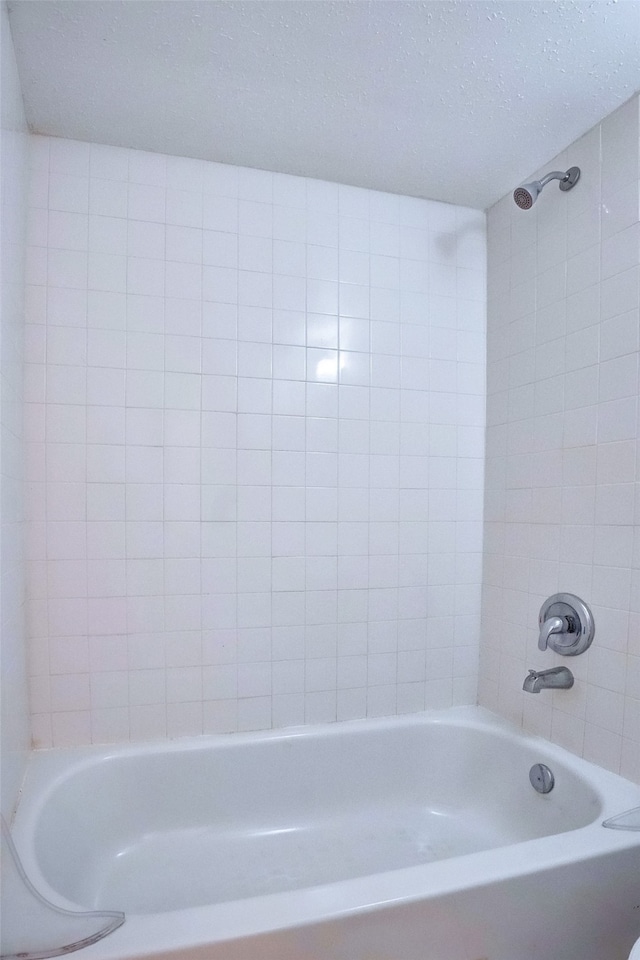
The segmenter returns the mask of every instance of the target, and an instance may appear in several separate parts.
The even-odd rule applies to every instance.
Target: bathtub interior
[[[308,731],[242,739],[217,738],[214,745],[196,742],[176,749],[138,749],[101,756],[79,765],[53,783],[39,811],[34,833],[35,857],[45,881],[64,899],[91,909],[124,909],[128,915],[156,913],[321,885],[461,856],[577,829],[596,820],[602,812],[599,794],[568,767],[554,761],[555,789],[542,797],[529,784],[528,769],[543,758],[537,750],[497,731],[438,723],[410,723],[401,728],[387,723],[377,727],[354,724],[321,735]]]

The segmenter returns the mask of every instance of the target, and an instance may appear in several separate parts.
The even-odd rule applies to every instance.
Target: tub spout
[[[541,671],[530,670],[523,684],[523,690],[532,693],[538,693],[543,689],[568,689],[572,687],[574,682],[574,678],[570,670],[563,666],[559,666],[547,670]]]

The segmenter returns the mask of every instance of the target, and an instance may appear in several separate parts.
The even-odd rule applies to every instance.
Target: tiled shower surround
[[[480,211],[261,171],[55,139],[33,137],[26,340],[26,434],[28,442],[28,630],[34,744],[57,745],[239,730],[403,712],[476,701],[480,609],[485,387],[485,217]]]
[[[579,165],[583,175],[574,190],[563,195],[552,182],[530,212],[519,211],[509,194],[489,211],[488,375],[485,557],[480,702],[510,719],[607,768],[640,782],[640,502],[638,428],[640,294],[639,137],[639,98],[635,97],[545,166],[543,172]],[[558,591],[576,593],[592,607],[597,632],[592,646],[584,655],[570,659],[537,649],[537,616],[543,600]],[[528,668],[544,669],[564,662],[577,677],[573,689],[530,695],[520,690]]]

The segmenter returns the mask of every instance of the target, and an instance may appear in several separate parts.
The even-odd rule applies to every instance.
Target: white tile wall
[[[638,435],[640,264],[639,177],[639,98],[635,97],[544,167],[544,171],[580,165],[583,177],[573,191],[563,195],[552,182],[530,212],[521,212],[508,195],[489,211],[488,407],[482,644],[480,698],[483,704],[603,766],[640,782],[640,484]],[[567,659],[537,649],[537,615],[545,597],[561,590],[579,594],[593,609],[597,633],[591,650],[568,663],[577,680],[572,690],[529,695],[520,691],[527,668],[544,669]]]
[[[26,428],[28,436],[31,695],[34,737],[38,745],[162,737],[389,714],[475,701],[479,631],[483,494],[485,274],[484,215],[479,211],[266,172],[56,139],[34,138],[27,300]]]
[[[0,476],[0,497],[2,508],[0,539],[0,570],[1,748],[1,812],[9,818],[16,800],[29,746],[29,718],[24,620],[24,577],[23,538],[24,530],[22,402],[23,327],[24,313],[24,271],[27,175],[27,130],[5,3],[0,5],[2,131],[0,142],[0,250],[2,261],[0,292],[0,329],[1,347],[0,374],[0,446],[2,450]]]

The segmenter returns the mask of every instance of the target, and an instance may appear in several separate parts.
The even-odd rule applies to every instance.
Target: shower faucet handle
[[[538,646],[541,651],[550,648],[560,654],[567,656],[575,656],[585,651],[590,645],[593,639],[595,630],[592,613],[587,605],[577,596],[565,593],[552,595],[542,606],[539,615],[539,635]]]
[[[549,639],[552,634],[558,634],[569,630],[566,617],[553,616],[545,620],[540,626],[538,645],[539,650],[543,651],[547,649],[549,643]]]

